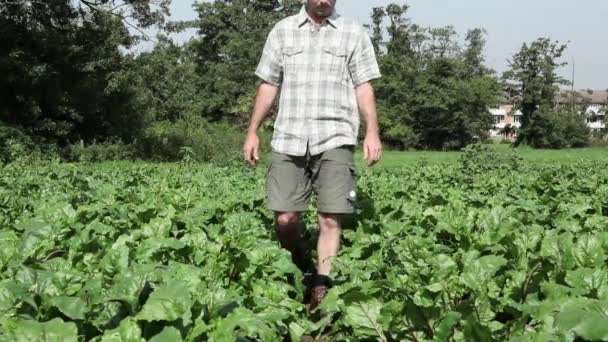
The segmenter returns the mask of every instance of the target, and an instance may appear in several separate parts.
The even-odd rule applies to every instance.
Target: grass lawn
[[[534,163],[573,162],[581,160],[603,160],[608,161],[608,148],[603,147],[599,147],[575,149],[553,150],[534,149],[526,147],[514,148],[504,144],[489,145],[499,153],[509,153],[512,149],[526,161]],[[462,154],[462,152],[434,152],[422,151],[416,152],[384,151],[383,158],[378,165],[383,168],[389,168],[410,165],[425,161],[431,164],[436,164],[456,162]],[[360,167],[363,167],[362,156],[362,152],[358,151],[356,157]]]

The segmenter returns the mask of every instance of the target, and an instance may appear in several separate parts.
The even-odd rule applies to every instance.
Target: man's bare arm
[[[255,100],[254,108],[247,131],[246,140],[243,147],[244,159],[252,166],[256,164],[257,160],[259,160],[259,139],[256,133],[270,109],[278,92],[278,86],[265,82],[263,82],[258,88]]]
[[[370,167],[382,158],[382,147],[379,134],[379,129],[376,110],[376,104],[374,92],[372,85],[368,81],[358,86],[356,90],[357,101],[361,115],[365,122],[366,130],[363,146],[364,159]]]

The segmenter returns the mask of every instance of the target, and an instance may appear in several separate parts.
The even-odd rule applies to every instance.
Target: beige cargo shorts
[[[354,212],[356,195],[356,181],[357,175],[354,163],[354,146],[348,145],[326,151],[318,155],[313,156],[308,153],[304,156],[294,156],[273,152],[266,176],[266,191],[268,208],[276,212],[302,212],[308,209],[308,201],[313,191],[317,195],[318,211],[327,214],[350,214]]]

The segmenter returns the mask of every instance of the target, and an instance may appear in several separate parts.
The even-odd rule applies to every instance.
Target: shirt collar
[[[297,16],[297,19],[298,27],[300,27],[309,21],[312,22],[312,20],[308,14],[304,5],[301,9]],[[339,28],[339,20],[340,16],[341,15],[337,14],[335,8],[331,15],[327,18],[326,19],[329,24],[333,27],[335,28]]]

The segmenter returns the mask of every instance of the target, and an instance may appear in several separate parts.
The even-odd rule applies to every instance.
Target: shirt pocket
[[[347,56],[348,54],[346,49],[341,47],[335,47],[330,46],[326,47],[323,47],[324,59],[327,67],[328,75],[331,81],[342,83],[346,82],[347,76],[346,68],[347,64]]]
[[[284,77],[286,81],[293,81],[297,79],[298,71],[304,67],[304,63],[303,56],[304,48],[301,46],[288,46],[281,49],[283,59],[284,73]]]

